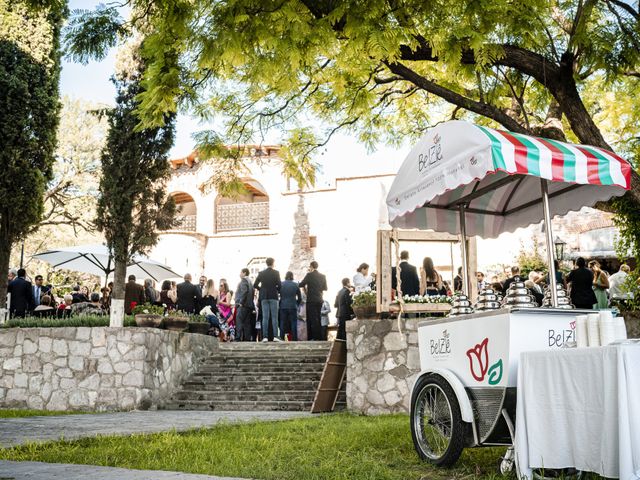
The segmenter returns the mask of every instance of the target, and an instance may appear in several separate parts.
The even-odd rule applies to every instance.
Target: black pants
[[[252,321],[251,309],[243,306],[237,307],[236,322],[236,340],[241,341],[252,341],[252,332],[253,326],[251,325]]]
[[[349,319],[342,318],[338,318],[338,322],[337,339],[346,340],[346,321]]]
[[[585,309],[592,310],[594,304],[586,304],[574,303],[574,306],[578,309]]]
[[[308,335],[308,340],[322,340],[321,323],[321,312],[322,302],[307,302],[306,307]]]

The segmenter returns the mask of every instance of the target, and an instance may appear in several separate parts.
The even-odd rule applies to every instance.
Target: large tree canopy
[[[5,306],[9,260],[12,245],[21,239],[40,221],[44,208],[44,193],[47,183],[52,178],[59,109],[58,90],[60,63],[59,37],[63,19],[66,12],[64,5],[58,4],[45,8],[38,9],[23,1],[0,0],[0,273],[0,306]]]
[[[637,3],[620,0],[535,0],[521,1],[499,0],[372,0],[367,2],[326,0],[233,0],[219,3],[205,0],[129,0],[135,14],[127,22],[112,9],[76,13],[70,27],[69,53],[80,60],[103,55],[116,36],[125,34],[143,21],[150,32],[143,53],[148,63],[139,111],[143,125],[159,125],[166,114],[184,105],[208,120],[221,115],[226,121],[226,130],[201,135],[202,143],[254,141],[269,128],[282,128],[289,133],[289,154],[304,165],[309,153],[340,127],[348,130],[370,145],[382,140],[396,142],[415,135],[447,116],[497,124],[512,131],[545,135],[601,146],[629,155],[637,153],[640,108],[628,100],[640,94],[640,14]],[[310,115],[329,127],[324,133],[309,128]]]

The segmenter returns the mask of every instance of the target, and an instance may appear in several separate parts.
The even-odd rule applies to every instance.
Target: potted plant
[[[166,316],[164,320],[165,327],[167,330],[178,331],[184,331],[188,327],[189,319],[189,315],[185,312],[179,310],[169,311],[167,318]]]
[[[353,295],[352,300],[352,307],[356,317],[360,319],[366,319],[377,318],[376,305],[377,297],[375,291],[368,288]]]
[[[207,335],[210,329],[210,325],[208,321],[204,317],[200,315],[192,315],[189,319],[188,328],[188,332],[193,333],[197,333]]]
[[[147,303],[142,305],[136,305],[133,309],[132,313],[134,314],[135,322],[138,327],[150,327],[157,328],[161,325],[163,318],[164,308],[161,306],[152,305]]]
[[[640,338],[640,278],[633,272],[627,276],[622,287],[626,294],[626,298],[622,299],[612,299],[611,305],[619,310],[624,319],[628,338]]]

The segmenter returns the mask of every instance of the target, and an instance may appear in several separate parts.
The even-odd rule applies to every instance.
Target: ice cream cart
[[[571,144],[482,127],[461,121],[451,121],[439,125],[428,132],[411,151],[399,171],[387,197],[390,224],[397,228],[416,228],[469,236],[491,238],[544,220],[549,269],[550,295],[548,308],[529,308],[508,307],[422,322],[418,330],[421,371],[413,387],[411,405],[411,427],[414,444],[420,457],[437,465],[447,466],[456,462],[465,447],[512,444],[516,397],[516,375],[520,352],[560,347],[574,339],[575,317],[582,312],[559,304],[553,257],[552,217],[622,195],[629,189],[631,166],[614,153],[596,147]],[[461,241],[463,268],[463,290],[469,291],[466,241]]]

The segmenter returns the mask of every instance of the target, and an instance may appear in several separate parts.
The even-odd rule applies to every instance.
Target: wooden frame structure
[[[376,269],[378,273],[376,277],[376,286],[377,296],[376,309],[377,313],[398,311],[397,307],[392,303],[391,286],[392,267],[395,260],[394,249],[394,241],[427,242],[439,242],[460,243],[462,237],[452,234],[418,230],[399,230],[378,230],[377,235],[377,242]],[[446,312],[450,307],[444,308],[437,304],[409,304],[403,309],[407,312]],[[467,237],[467,246],[469,271],[474,273],[477,269],[477,249],[475,237]],[[471,281],[471,290],[470,298],[475,298],[477,293],[476,281]]]

